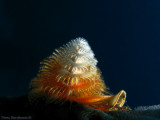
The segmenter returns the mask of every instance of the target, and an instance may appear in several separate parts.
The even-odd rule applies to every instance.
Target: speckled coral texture
[[[84,107],[84,106],[80,104],[67,102],[64,104],[56,104],[52,103],[46,105],[43,98],[39,99],[36,103],[31,105],[28,100],[28,96],[27,95],[15,98],[3,97],[0,98],[0,116],[2,120],[6,118],[18,118],[22,117],[27,118],[31,120],[48,119],[53,120],[51,119],[58,120],[72,120],[70,119],[79,120],[160,120],[160,105],[157,105],[145,107],[141,106],[142,107],[136,107],[136,108],[132,110],[127,112],[123,111],[114,111],[106,112],[106,113],[95,109]]]

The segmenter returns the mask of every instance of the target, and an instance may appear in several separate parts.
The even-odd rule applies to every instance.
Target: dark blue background
[[[70,40],[80,36],[86,38],[91,46],[99,62],[98,67],[102,70],[102,75],[106,83],[106,85],[110,87],[110,91],[115,94],[123,88],[127,93],[127,104],[132,107],[143,105],[147,105],[160,104],[160,0],[69,0],[56,0],[58,1],[50,0],[0,0],[0,96],[20,96],[28,93],[28,88],[30,81],[37,73],[40,61],[50,55],[54,50]]]

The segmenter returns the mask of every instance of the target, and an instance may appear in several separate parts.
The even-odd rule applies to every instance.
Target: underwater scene
[[[121,0],[123,1],[115,0],[73,0],[69,1],[47,0],[30,0],[24,1],[0,0],[0,53],[1,57],[0,62],[0,119],[5,120],[11,119],[18,120],[36,120],[43,119],[66,120],[74,119],[75,120],[160,120],[160,67],[160,1],[144,0]]]

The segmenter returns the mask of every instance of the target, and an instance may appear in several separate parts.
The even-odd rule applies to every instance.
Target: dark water
[[[50,0],[0,0],[0,79],[0,96],[20,96],[28,93],[28,88],[30,81],[36,74],[38,70],[40,61],[51,54],[55,48],[57,48],[70,40],[80,36],[86,38],[91,46],[99,62],[98,65],[102,72],[103,77],[107,85],[109,86],[112,93],[116,93],[123,89],[127,92],[127,104],[133,107],[141,105],[152,105],[160,103],[160,46],[160,0],[78,0],[73,0],[69,1],[65,0],[56,0],[58,1]]]

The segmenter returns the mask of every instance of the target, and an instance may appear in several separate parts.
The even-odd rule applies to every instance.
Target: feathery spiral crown
[[[38,92],[45,93],[49,99],[56,100],[56,99],[61,100],[71,100],[74,98],[81,98],[89,96],[97,96],[104,95],[105,90],[107,89],[105,85],[103,80],[101,78],[100,71],[97,67],[97,61],[94,56],[94,54],[89,45],[87,41],[83,38],[76,38],[62,47],[61,46],[58,50],[57,48],[54,53],[46,59],[40,63],[43,65],[40,67],[40,71],[36,78],[32,80],[31,85],[31,94],[35,93],[36,95]]]

